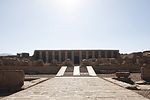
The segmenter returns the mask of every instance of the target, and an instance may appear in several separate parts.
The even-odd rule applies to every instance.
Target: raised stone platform
[[[128,90],[119,86],[109,82],[103,79],[96,77],[56,77],[51,79],[37,85],[28,89],[22,91],[14,94],[2,99],[3,100],[149,100],[142,96],[130,90]]]

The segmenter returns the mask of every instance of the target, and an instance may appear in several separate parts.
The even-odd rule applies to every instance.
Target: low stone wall
[[[0,70],[0,90],[16,90],[21,89],[21,88],[24,84],[24,71],[20,70]]]
[[[2,66],[1,65],[0,70],[22,70],[26,73],[24,74],[57,74],[57,73],[59,70],[61,66]],[[140,72],[140,68],[139,67],[129,66],[131,67],[126,66],[122,66],[108,65],[102,65],[98,66],[93,66],[94,69],[97,74],[102,73],[115,73],[115,72],[123,70],[123,71],[136,72]]]
[[[108,65],[102,65],[98,66],[93,66],[94,69],[97,74],[104,73],[114,73],[118,71],[123,71],[136,72],[140,72],[140,67],[130,66],[131,67],[127,66],[122,66]]]
[[[59,71],[60,67],[58,66],[2,66],[1,65],[0,70],[22,70],[26,73],[24,74],[55,74]]]
[[[116,72],[116,77],[119,78],[123,78],[121,79],[126,78],[126,79],[130,76],[130,72]]]

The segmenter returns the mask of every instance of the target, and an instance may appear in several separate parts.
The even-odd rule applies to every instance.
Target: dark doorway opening
[[[74,64],[79,64],[80,63],[79,58],[79,56],[74,56]]]

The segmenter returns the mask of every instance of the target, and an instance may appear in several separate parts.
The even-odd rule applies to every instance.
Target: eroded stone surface
[[[4,90],[2,89],[7,90],[19,90],[24,84],[24,72],[21,70],[0,70],[0,90]]]

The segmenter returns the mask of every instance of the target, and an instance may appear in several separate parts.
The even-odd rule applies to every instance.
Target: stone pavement
[[[95,77],[56,77],[51,79],[50,79],[33,87],[27,89],[14,94],[2,99],[3,100],[149,100],[130,90],[128,90],[119,86],[109,82],[101,78]]]

